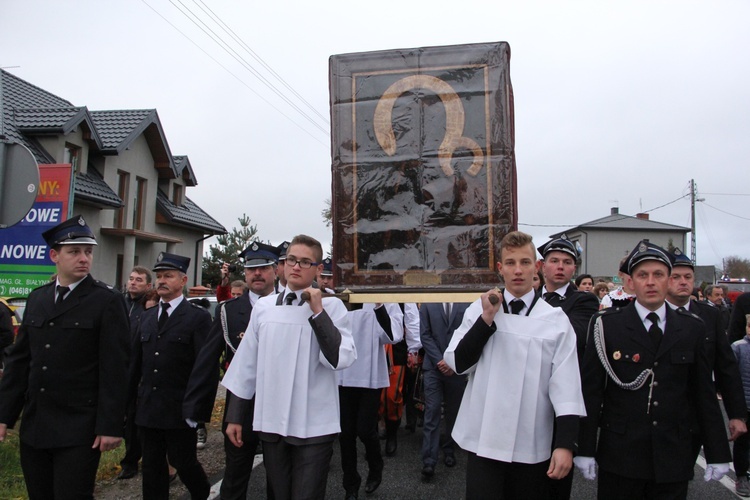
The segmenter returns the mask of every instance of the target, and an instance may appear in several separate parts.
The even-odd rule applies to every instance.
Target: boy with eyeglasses
[[[335,371],[349,367],[357,358],[346,307],[339,299],[332,297],[323,298],[320,290],[312,286],[315,277],[322,267],[322,247],[318,241],[308,236],[298,234],[292,241],[287,251],[284,271],[287,283],[283,293],[259,299],[254,307],[248,328],[222,383],[235,396],[227,409],[227,434],[235,446],[242,446],[242,417],[249,409],[249,400],[255,397],[253,425],[263,443],[264,462],[268,480],[269,496],[278,500],[297,498],[324,498],[334,441],[340,430],[338,389]]]

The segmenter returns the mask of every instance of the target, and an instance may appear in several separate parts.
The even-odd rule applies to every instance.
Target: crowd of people
[[[344,303],[334,294],[333,263],[316,239],[300,234],[276,247],[256,241],[240,254],[245,279],[232,281],[229,265],[223,266],[214,316],[183,296],[190,258],[162,251],[153,267],[133,267],[124,295],[89,275],[96,239],[82,217],[77,216],[43,233],[58,271],[54,280],[32,292],[0,386],[0,442],[23,414],[20,429],[21,464],[30,499],[92,498],[99,455],[126,442],[120,480],[142,474],[144,499],[168,499],[170,482],[178,476],[194,499],[207,499],[211,486],[195,451],[204,446],[219,383],[227,389],[223,421],[225,470],[220,492],[221,499],[246,499],[255,454],[262,450],[268,499],[324,499],[335,444],[340,447],[343,498],[350,499],[375,492],[387,476],[385,456],[397,454],[399,426],[412,432],[422,420],[421,478],[430,482],[441,466],[455,467],[459,448],[466,451],[466,498],[570,499],[575,467],[587,481],[596,479],[599,499],[685,498],[700,448],[706,456],[705,481],[722,479],[734,459],[737,494],[750,497],[747,421],[750,411],[750,293],[728,305],[719,285],[696,290],[693,263],[684,255],[641,240],[619,266],[619,287],[586,274],[576,275],[579,251],[573,242],[560,237],[536,248],[529,235],[516,231],[504,236],[496,263],[503,287],[490,289],[472,303]],[[357,439],[364,445],[366,470],[358,464]],[[717,392],[730,420],[725,429]],[[735,446],[731,456],[726,433]]]

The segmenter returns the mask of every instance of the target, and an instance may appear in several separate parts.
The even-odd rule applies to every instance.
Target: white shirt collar
[[[664,331],[664,326],[666,322],[666,302],[659,307],[656,311],[652,311],[641,305],[636,298],[635,303],[636,310],[640,318],[647,330],[651,325],[651,321],[646,319],[647,315],[651,313],[651,312],[655,312],[659,318],[659,327]]]
[[[532,288],[531,290],[521,297],[516,297],[510,293],[506,288],[503,293],[505,302],[509,305],[511,301],[517,298],[521,299],[524,303],[524,308],[518,313],[520,314],[529,308],[534,299],[535,295],[535,290]]]
[[[159,303],[159,307],[161,307],[161,304],[167,302],[170,304],[170,308],[168,310],[168,314],[171,315],[171,314],[180,304],[184,299],[184,296],[180,294],[175,298],[170,301],[164,301],[162,298]]]
[[[555,292],[552,293],[556,293],[562,297],[565,297],[570,283],[566,283],[566,284],[559,288],[553,291]],[[549,291],[546,286],[545,284],[543,287],[542,294],[548,293]]]

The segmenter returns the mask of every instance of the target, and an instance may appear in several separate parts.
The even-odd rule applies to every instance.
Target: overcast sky
[[[186,194],[228,229],[246,212],[258,226],[260,238],[277,243],[303,231],[329,244],[332,238],[320,215],[331,190],[329,126],[328,59],[333,54],[412,47],[503,41],[511,45],[511,78],[514,90],[520,229],[531,233],[540,245],[548,235],[609,214],[612,205],[628,216],[675,201],[650,213],[652,220],[689,227],[689,182],[693,178],[703,199],[697,210],[697,263],[720,265],[722,257],[737,255],[750,259],[750,56],[750,1],[732,1],[442,1],[300,1],[272,2],[203,0],[3,0],[0,21],[0,66],[29,82],[90,110],[156,108],[173,154],[189,156],[199,184]],[[203,9],[210,10],[327,121],[317,116],[276,80],[275,84],[318,124],[314,125],[278,97],[185,16],[189,9],[209,24],[211,20]],[[236,51],[268,79],[269,72],[233,41]],[[231,37],[211,22],[211,28],[228,41]]]

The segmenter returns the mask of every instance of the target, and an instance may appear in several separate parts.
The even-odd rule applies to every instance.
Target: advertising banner
[[[45,231],[68,218],[71,198],[72,169],[70,164],[55,164],[49,165],[39,164],[40,183],[35,203],[27,215],[18,223],[10,227],[0,230],[0,297],[26,297],[35,288],[48,282],[51,275],[55,273],[55,266],[49,257],[49,250],[41,235]]]

